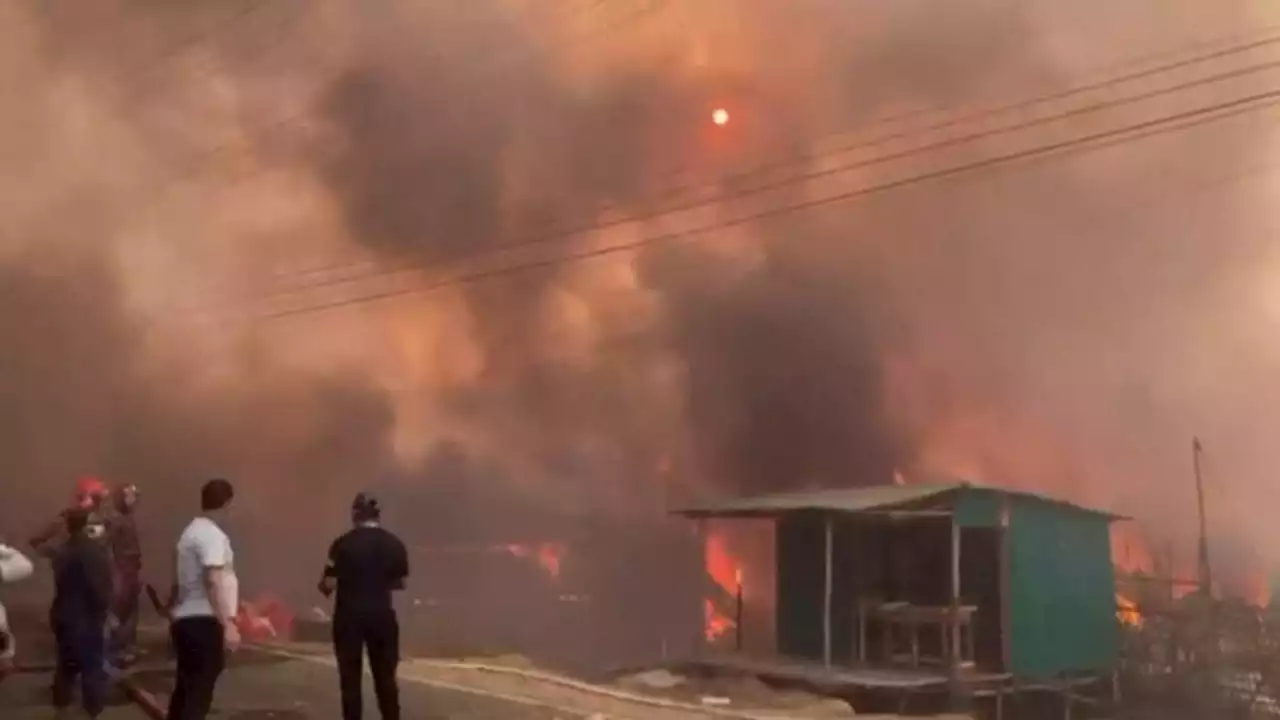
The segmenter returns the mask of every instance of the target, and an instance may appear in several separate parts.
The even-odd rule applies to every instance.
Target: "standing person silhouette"
[[[214,479],[205,483],[201,490],[201,513],[186,526],[176,545],[174,603],[171,610],[171,639],[177,662],[176,682],[167,713],[167,720],[203,720],[209,715],[217,681],[224,668],[226,652],[237,650],[241,641],[234,620],[238,603],[238,582],[234,568],[234,555],[229,537],[219,524],[226,514],[234,496],[232,484],[224,479]]]
[[[112,493],[114,512],[106,517],[106,539],[110,547],[115,576],[115,601],[112,609],[117,623],[110,637],[109,653],[115,666],[125,668],[133,665],[137,657],[137,629],[142,589],[142,550],[136,516],[136,510],[139,494],[136,485],[128,484],[117,488]]]
[[[352,528],[332,543],[319,589],[327,598],[336,592],[332,624],[332,635],[339,675],[343,720],[362,720],[362,694],[363,658],[367,648],[381,720],[400,720],[400,708],[396,674],[399,661],[399,627],[392,600],[393,591],[402,590],[409,571],[406,547],[398,537],[381,527],[379,502],[371,494],[359,493],[353,502],[351,512]]]
[[[104,709],[108,679],[104,663],[105,650],[104,632],[113,597],[111,562],[105,545],[91,534],[91,512],[86,509],[74,509],[64,514],[67,539],[52,555],[55,584],[55,593],[51,613],[57,657],[53,686],[53,700],[55,708],[62,709],[71,706],[75,681],[80,680],[82,707],[91,718],[97,718]]]

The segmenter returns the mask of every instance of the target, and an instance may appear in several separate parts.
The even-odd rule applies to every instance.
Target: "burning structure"
[[[1110,515],[1037,496],[957,483],[878,486],[750,497],[700,505],[680,512],[690,518],[768,518],[777,522],[777,653],[784,659],[812,661],[830,672],[834,664],[849,668],[829,677],[858,688],[898,687],[904,677],[923,684],[925,676],[944,689],[956,671],[977,682],[990,684],[1006,677],[1021,681],[1052,681],[1074,676],[1111,677],[1118,669],[1120,643],[1116,615],[1116,587],[1110,542]],[[886,668],[905,668],[895,684],[886,685]],[[858,668],[879,668],[861,675]],[[937,668],[931,677],[921,669]]]

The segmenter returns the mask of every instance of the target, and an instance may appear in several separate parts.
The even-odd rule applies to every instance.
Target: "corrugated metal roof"
[[[927,477],[930,482],[816,490],[727,499],[697,504],[672,512],[690,518],[724,517],[767,517],[795,511],[821,511],[853,513],[890,510],[922,502],[948,493],[965,490],[991,492],[1011,497],[1028,498],[1070,508],[1085,513],[1105,516],[1113,520],[1125,520],[1130,518],[1105,511],[1084,507],[1059,499],[1030,493],[957,480],[948,481],[941,476],[912,473],[911,478]]]
[[[890,509],[919,502],[964,488],[966,484],[957,482],[916,485],[882,485],[854,488],[844,488],[776,494],[726,500],[695,505],[674,512],[687,517],[734,517],[769,516],[781,513],[809,510],[841,512],[865,512]]]

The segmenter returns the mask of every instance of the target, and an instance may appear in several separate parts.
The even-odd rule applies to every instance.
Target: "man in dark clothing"
[[[90,513],[86,510],[72,510],[65,514],[68,541],[53,554],[55,596],[51,611],[51,623],[54,630],[57,658],[53,689],[54,707],[65,708],[71,704],[74,684],[78,676],[80,681],[83,707],[89,716],[95,718],[103,712],[107,681],[104,665],[104,630],[112,599],[112,572],[108,555],[103,543],[90,535]]]
[[[114,567],[115,589],[115,599],[113,606],[116,626],[112,634],[110,650],[113,661],[117,667],[129,667],[136,659],[137,628],[142,588],[141,574],[142,566],[142,554],[135,513],[138,496],[136,485],[126,485],[113,491],[114,512],[106,518],[106,535]]]
[[[338,666],[344,720],[360,720],[362,712],[361,690],[364,654],[366,647],[382,720],[399,720],[400,712],[396,674],[399,658],[399,628],[392,600],[393,591],[403,589],[409,571],[406,547],[396,536],[379,526],[380,508],[375,497],[361,492],[352,504],[352,520],[355,527],[331,544],[320,587],[326,598],[337,590],[331,630]]]

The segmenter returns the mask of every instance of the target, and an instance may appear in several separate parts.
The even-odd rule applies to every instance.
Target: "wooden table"
[[[859,603],[858,612],[859,623],[858,658],[864,664],[867,659],[867,639],[869,620],[882,622],[882,642],[891,660],[896,629],[902,628],[907,631],[910,644],[910,667],[921,667],[920,638],[921,627],[938,626],[942,640],[942,664],[948,665],[954,662],[962,667],[974,665],[974,637],[972,621],[978,607],[971,605],[951,607],[921,606],[903,602],[887,602],[864,601]]]

